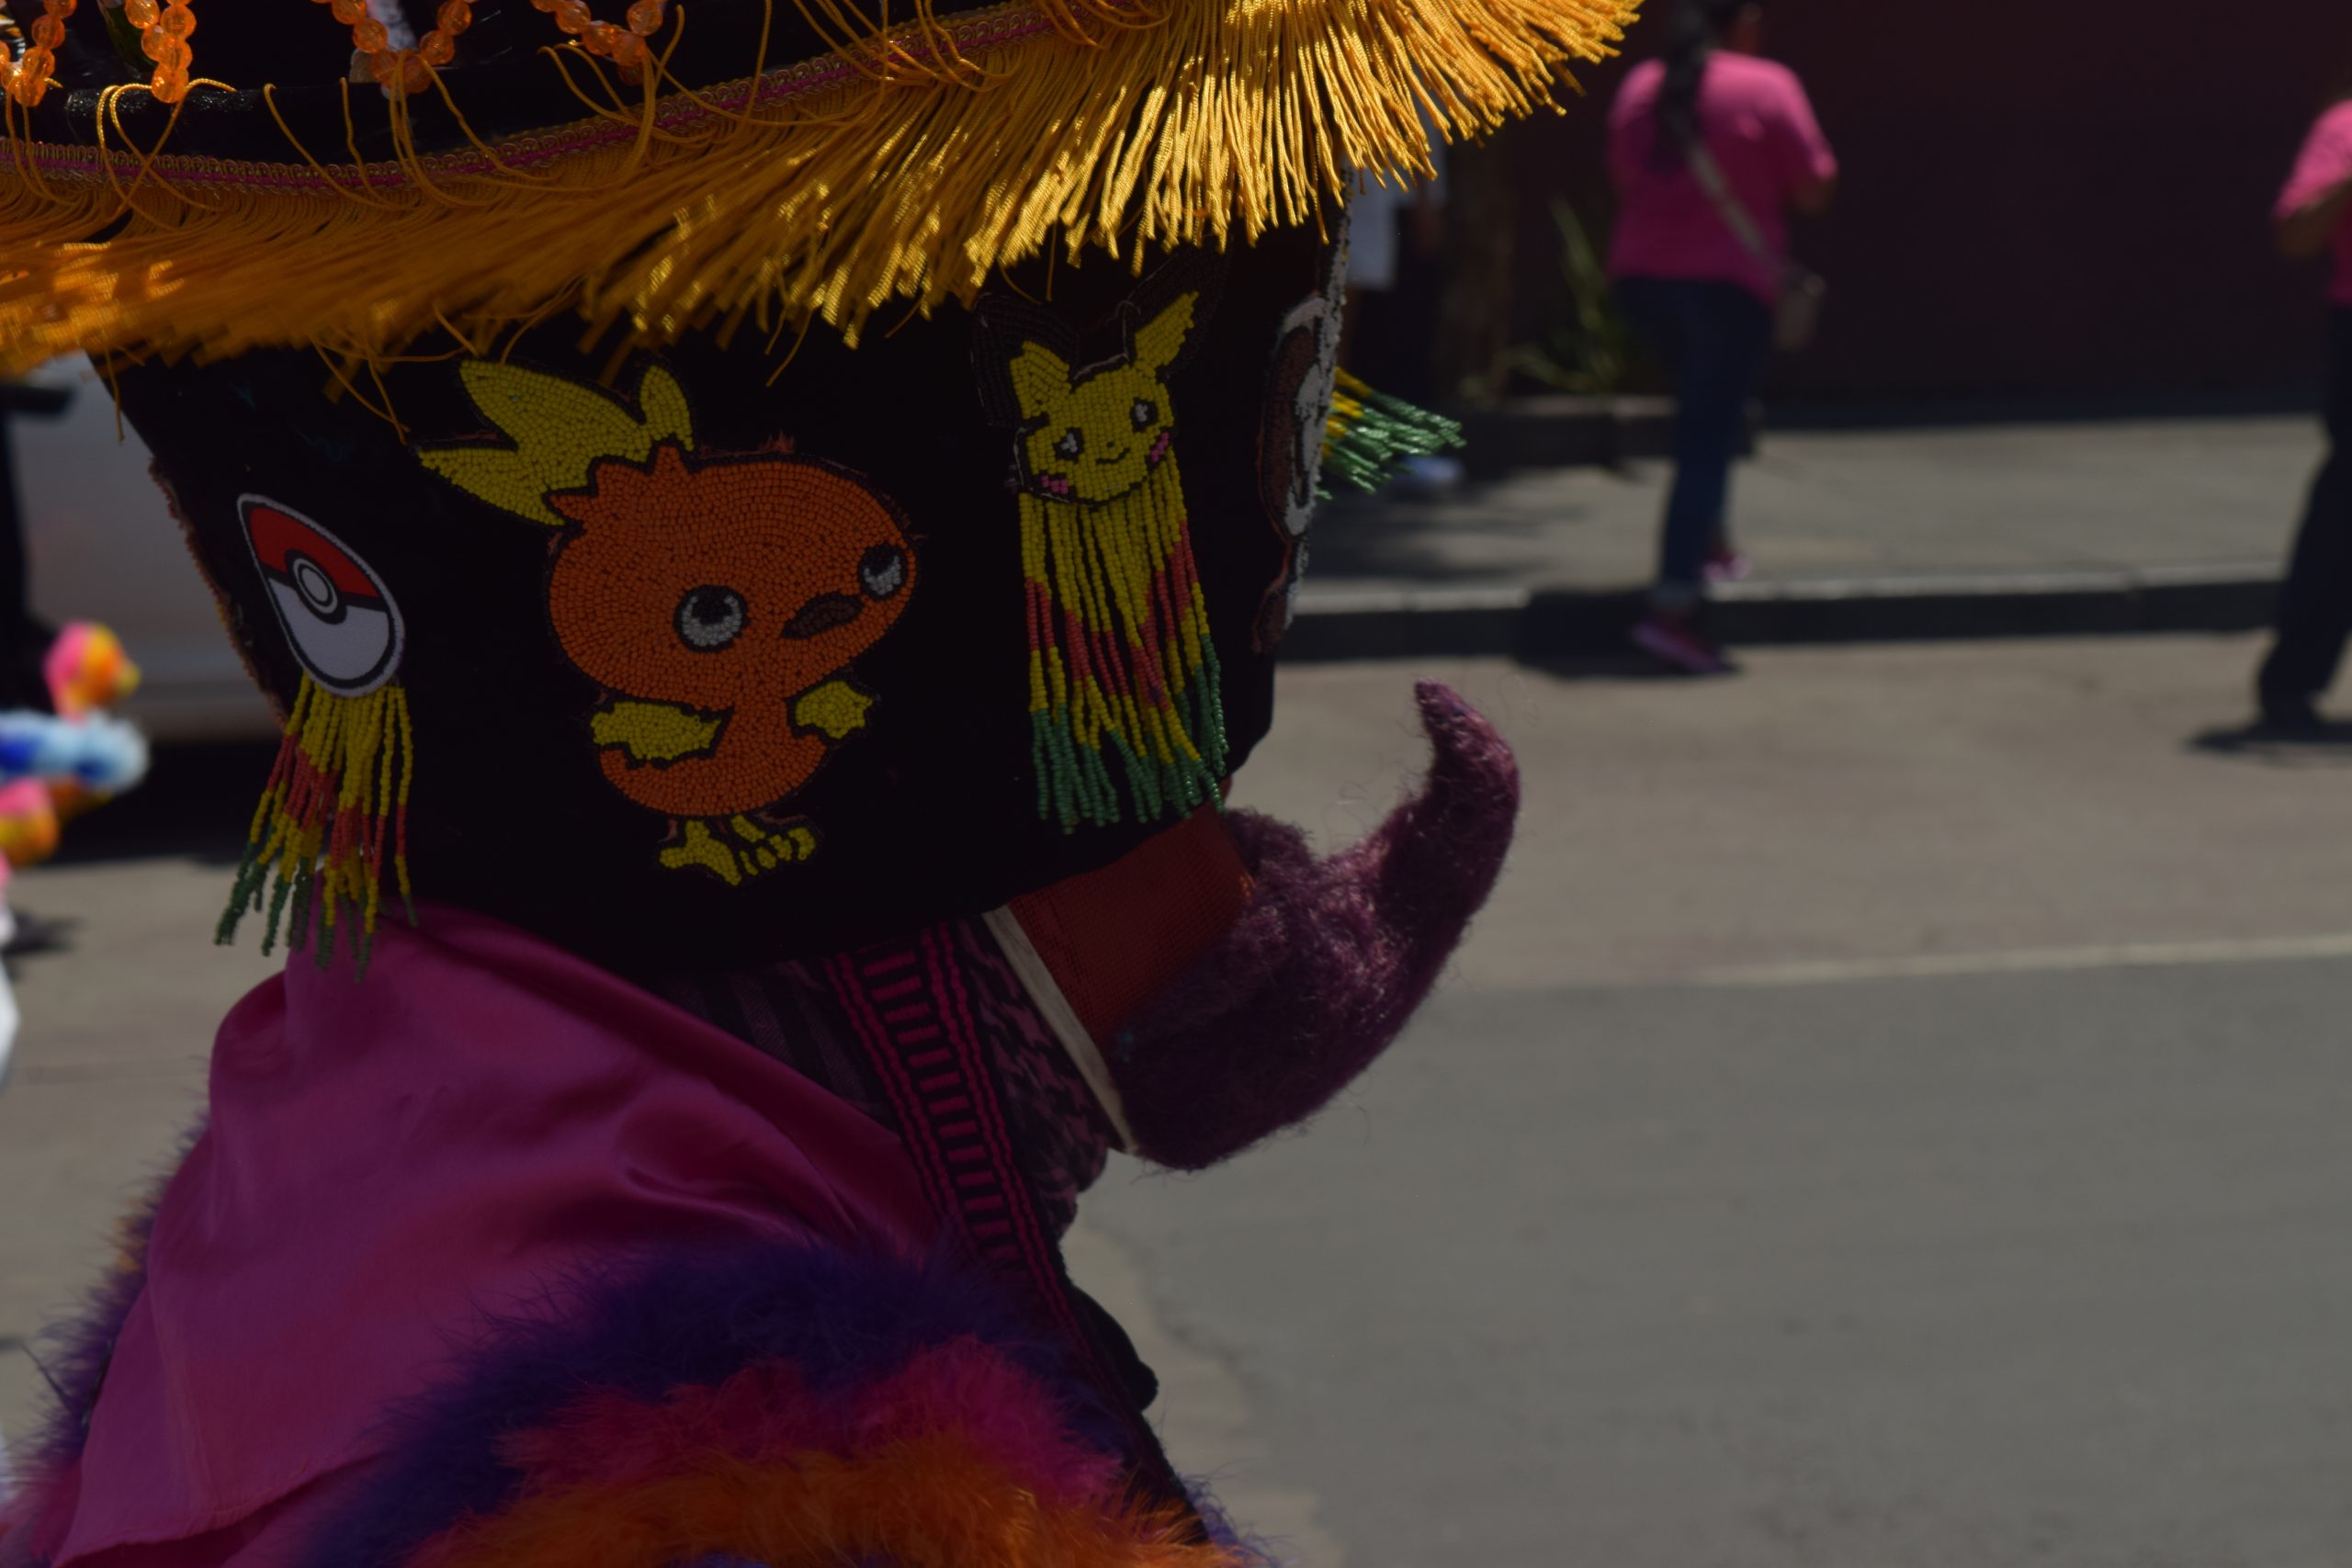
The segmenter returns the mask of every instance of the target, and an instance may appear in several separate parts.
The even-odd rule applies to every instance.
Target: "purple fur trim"
[[[1240,1528],[1222,1510],[1206,1481],[1189,1478],[1184,1482],[1188,1498],[1209,1540],[1233,1552],[1232,1568],[1290,1568],[1291,1561],[1279,1554],[1272,1543]]]
[[[1151,1002],[1114,1043],[1112,1066],[1142,1155],[1179,1169],[1208,1167],[1317,1111],[1385,1049],[1424,998],[1497,879],[1512,837],[1521,793],[1516,761],[1493,727],[1446,685],[1422,681],[1416,696],[1435,754],[1423,786],[1360,844],[1317,863],[1298,830],[1250,812],[1231,812],[1227,824],[1258,883],[1253,904],[1221,943]]]
[[[688,1472],[715,1450],[749,1465],[785,1466],[818,1451],[849,1462],[927,1437],[949,1435],[1052,1507],[1114,1500],[1124,1467],[1117,1456],[1070,1438],[1063,1400],[999,1352],[967,1340],[917,1350],[890,1377],[820,1396],[809,1390],[796,1369],[771,1362],[745,1369],[718,1384],[676,1390],[656,1404],[608,1393],[589,1395],[569,1406],[553,1424],[511,1439],[504,1452],[529,1475],[529,1490],[543,1496],[588,1488],[639,1485],[661,1477]]]
[[[587,1393],[604,1391],[654,1404],[684,1385],[716,1385],[749,1364],[770,1359],[790,1363],[820,1394],[885,1378],[919,1349],[970,1338],[1000,1349],[1062,1399],[1070,1430],[1092,1446],[1125,1456],[1127,1427],[976,1269],[943,1258],[919,1265],[813,1247],[735,1249],[642,1260],[635,1269],[572,1282],[540,1317],[496,1322],[454,1363],[440,1390],[390,1421],[394,1448],[356,1504],[306,1549],[300,1568],[391,1568],[469,1513],[493,1513],[513,1496],[523,1476],[503,1451],[509,1438],[546,1426]]]
[[[39,1337],[44,1351],[35,1358],[55,1404],[28,1450],[31,1468],[37,1471],[68,1464],[81,1450],[88,1418],[123,1324],[144,1287],[144,1270],[126,1261],[110,1265],[102,1278],[88,1289],[79,1313],[67,1321],[44,1329]],[[121,1245],[131,1258],[141,1258],[153,1224],[154,1201],[153,1197],[121,1223]]]

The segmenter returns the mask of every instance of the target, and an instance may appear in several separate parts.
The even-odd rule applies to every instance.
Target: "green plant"
[[[1515,346],[1505,359],[1509,370],[1555,390],[1582,394],[1611,394],[1627,389],[1634,380],[1638,354],[1632,331],[1616,306],[1598,245],[1574,207],[1564,198],[1554,201],[1551,211],[1561,240],[1561,276],[1553,319],[1539,341]]]

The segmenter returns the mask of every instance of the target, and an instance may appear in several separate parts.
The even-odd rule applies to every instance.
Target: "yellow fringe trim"
[[[335,953],[338,923],[350,926],[352,948],[364,973],[383,903],[382,866],[390,855],[400,897],[414,919],[406,854],[406,817],[415,750],[405,692],[397,682],[353,698],[324,692],[305,673],[287,719],[279,757],[252,820],[246,850],[216,938],[229,944],[243,914],[263,912],[268,882],[264,953],[271,951],[282,934],[296,951],[312,941],[313,914],[318,918],[314,957],[324,967]]]
[[[119,111],[127,87],[107,90],[95,148],[34,143],[11,106],[0,175],[0,374],[73,350],[213,356],[289,344],[373,365],[437,326],[471,335],[544,318],[555,300],[639,343],[753,324],[776,340],[820,317],[849,335],[894,299],[927,312],[952,299],[968,302],[993,271],[1047,251],[1125,253],[1251,240],[1272,228],[1317,222],[1358,175],[1395,179],[1430,168],[1429,124],[1447,138],[1475,137],[1546,106],[1567,62],[1610,56],[1638,0],[1035,0],[878,32],[839,0],[798,0],[837,50],[813,62],[714,88],[690,90],[650,69],[642,89],[627,88],[576,46],[546,51],[592,113],[543,134],[423,158],[396,101],[397,159],[379,165],[324,162],[344,149],[297,148],[301,164],[239,164],[129,146]]]

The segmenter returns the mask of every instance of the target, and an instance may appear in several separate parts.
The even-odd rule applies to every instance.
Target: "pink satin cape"
[[[782,1064],[632,986],[516,929],[464,911],[427,907],[421,931],[388,921],[364,980],[344,960],[323,972],[303,954],[241,1001],[220,1027],[211,1063],[209,1125],[165,1190],[155,1217],[144,1291],[125,1322],[77,1467],[60,1477],[34,1552],[51,1562],[200,1568],[245,1560],[341,1491],[382,1452],[386,1407],[419,1393],[490,1314],[531,1314],[581,1269],[621,1263],[650,1244],[821,1241],[917,1256],[929,1248],[934,1222],[896,1137]]]

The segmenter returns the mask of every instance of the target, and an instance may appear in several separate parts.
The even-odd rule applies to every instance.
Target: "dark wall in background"
[[[2342,0],[2279,0],[2220,10],[2199,0],[2082,0],[2035,7],[1921,4],[1919,0],[1773,0],[1769,50],[1803,77],[1845,168],[1837,210],[1797,228],[1798,254],[1829,277],[1834,292],[1819,344],[1775,368],[1780,393],[1823,398],[2265,390],[2306,384],[2317,376],[2320,269],[2286,265],[2272,250],[2267,213],[2306,129],[2352,61],[2352,9]],[[1521,323],[1532,329],[1559,286],[1547,210],[1554,196],[1569,196],[1589,216],[1606,212],[1602,117],[1626,64],[1654,51],[1672,0],[1652,0],[1652,17],[1634,28],[1625,60],[1578,73],[1590,96],[1511,132],[1511,163],[1524,190]]]

